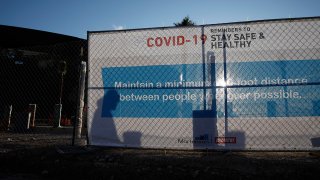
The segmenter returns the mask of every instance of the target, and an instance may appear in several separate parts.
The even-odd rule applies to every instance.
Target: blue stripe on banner
[[[176,65],[136,66],[126,67],[110,67],[102,68],[102,77],[105,89],[105,94],[103,100],[103,106],[102,117],[126,117],[159,118],[191,118],[195,116],[204,117],[219,117],[224,115],[224,91],[220,88],[215,88],[207,89],[205,95],[203,86],[210,87],[222,86],[223,76],[223,64],[206,64],[206,68],[205,77],[203,77],[203,64],[178,64]],[[306,84],[319,82],[320,76],[320,60],[291,60],[289,61],[238,62],[227,64],[227,85],[234,86],[240,86],[237,88],[228,88],[227,94],[228,104],[228,117],[267,117],[320,116],[320,94],[319,85],[306,85]],[[205,103],[207,108],[206,113],[193,113],[202,111]],[[298,86],[285,86],[291,84],[301,84]],[[280,84],[284,86],[271,86]],[[262,85],[265,87],[253,87]],[[242,86],[254,86],[252,87],[241,87]],[[216,75],[210,72],[216,72]]]

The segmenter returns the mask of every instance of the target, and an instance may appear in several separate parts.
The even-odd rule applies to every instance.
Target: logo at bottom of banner
[[[218,144],[236,144],[237,142],[237,138],[235,137],[215,137],[215,143]]]

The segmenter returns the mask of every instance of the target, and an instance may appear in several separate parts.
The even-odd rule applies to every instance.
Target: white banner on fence
[[[89,142],[93,145],[153,148],[196,149],[259,149],[263,150],[274,149],[318,149],[320,145],[320,92],[319,88],[320,70],[320,19],[316,18],[300,19],[248,22],[240,23],[173,28],[162,28],[131,30],[127,31],[89,32],[88,36],[89,54],[88,120]]]

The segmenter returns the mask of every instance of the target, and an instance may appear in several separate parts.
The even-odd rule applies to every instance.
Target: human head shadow
[[[113,117],[112,112],[112,111],[116,110],[118,103],[119,105],[120,100],[120,96],[118,92],[116,90],[112,89],[111,90],[107,90],[103,99],[102,106],[103,108],[101,112],[101,116],[104,117],[111,118]]]

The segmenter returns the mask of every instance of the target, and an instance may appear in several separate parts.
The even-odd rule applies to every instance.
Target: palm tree
[[[184,18],[181,22],[175,23],[173,24],[178,27],[181,26],[192,26],[196,25],[196,23],[192,21],[189,17],[190,16],[188,16],[184,17]]]

